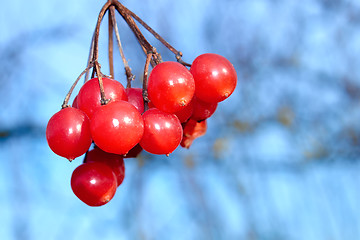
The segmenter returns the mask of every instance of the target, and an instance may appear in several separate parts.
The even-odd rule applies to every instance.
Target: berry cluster
[[[53,152],[71,161],[85,153],[84,163],[77,167],[74,171],[71,178],[71,187],[76,196],[85,203],[91,206],[100,206],[105,204],[113,198],[117,188],[123,181],[125,175],[124,158],[135,157],[143,150],[153,154],[164,154],[168,156],[180,145],[185,148],[189,148],[194,139],[206,133],[206,121],[216,110],[218,103],[229,97],[233,92],[237,83],[237,76],[233,65],[225,58],[219,55],[209,53],[200,55],[190,65],[181,60],[181,53],[175,50],[178,62],[169,61],[163,62],[160,56],[153,47],[148,49],[144,72],[143,89],[131,87],[132,75],[123,57],[128,83],[126,88],[119,82],[103,75],[100,71],[100,66],[97,61],[97,35],[95,35],[92,54],[88,66],[75,82],[65,99],[61,110],[53,115],[47,124],[46,135],[49,146]],[[113,12],[115,8],[123,16],[134,18],[142,24],[150,31],[154,31],[141,20],[117,1],[109,1],[103,8],[99,15],[100,20],[107,10],[113,21],[112,27],[117,30]],[[82,75],[88,72],[93,67],[93,78],[85,81],[71,107],[67,104],[73,89]],[[148,46],[146,41],[138,31],[134,22],[130,21],[129,25],[140,37],[139,42],[145,50]],[[148,76],[148,71],[150,63],[154,67]],[[170,45],[159,36],[160,41],[165,44]],[[98,33],[99,22],[94,33]]]

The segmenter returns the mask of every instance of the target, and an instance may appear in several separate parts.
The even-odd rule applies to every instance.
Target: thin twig
[[[68,103],[72,93],[77,84],[80,79],[84,74],[89,72],[90,68],[94,67],[93,66],[93,63],[90,63],[82,73],[80,74],[71,87],[63,102],[62,107],[63,108],[64,108],[68,107]]]
[[[112,21],[112,25],[114,26],[115,34],[116,37],[119,50],[124,66],[127,79],[127,88],[130,88],[131,86],[131,80],[132,82],[135,78],[135,77],[132,73],[128,63],[125,57],[125,56],[120,38],[120,33],[119,35],[118,27],[116,22],[115,11],[115,7],[113,6],[112,5],[109,9],[109,13],[111,17]]]
[[[98,17],[96,26],[94,36],[95,34],[94,41],[94,50],[93,59],[92,59],[94,63],[98,61],[98,54],[99,56],[98,48],[99,36],[100,30],[100,26],[103,18],[105,14],[108,9],[112,4],[111,0],[105,3],[105,4],[102,8],[100,12]],[[96,67],[96,64],[95,65]]]
[[[161,62],[161,58],[159,54],[154,51],[154,49],[152,45],[148,42],[141,32],[131,15],[131,12],[119,2],[117,0],[113,0],[113,3],[116,9],[126,22],[132,31],[139,42],[141,46],[143,46],[146,50],[146,52],[152,51],[152,57],[157,65],[159,63]]]
[[[174,53],[176,58],[178,62],[186,66],[191,66],[191,64],[185,62],[181,59],[182,57],[182,52],[177,50],[171,45],[155,31],[148,25],[139,17],[134,13],[131,10],[127,9],[130,15],[137,21],[148,31],[157,39],[166,47],[172,52]]]
[[[149,103],[147,88],[148,90],[148,72],[151,58],[152,58],[153,53],[150,50],[148,53],[147,51],[147,56],[144,69],[143,80],[143,91],[144,107],[144,111],[148,110],[148,101]]]
[[[102,74],[103,75],[100,70],[101,66],[100,65],[96,60],[94,63],[94,66],[95,64],[94,68],[96,72],[98,79],[100,89],[101,101],[101,105],[106,105],[110,100],[111,99],[106,99],[105,93],[104,90],[102,78],[103,78]]]
[[[114,78],[114,69],[113,52],[113,36],[114,28],[111,11],[109,11],[108,14],[108,51],[109,65],[109,69],[111,78]],[[111,10],[111,7],[110,8]]]

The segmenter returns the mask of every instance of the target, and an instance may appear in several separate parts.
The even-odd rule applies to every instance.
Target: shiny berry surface
[[[77,96],[76,96],[73,101],[72,106],[74,108],[78,108],[77,100]]]
[[[88,118],[86,114],[80,110],[72,107],[67,107],[54,114],[50,119],[47,126],[46,131],[46,137],[48,144],[52,151],[58,155],[66,158],[72,160],[84,154],[88,150],[90,146],[92,141],[90,131],[90,123]]]
[[[192,116],[194,109],[194,101],[192,100],[186,107],[179,111],[175,113],[174,113],[179,119],[181,123],[183,123],[187,121],[188,121],[188,119]]]
[[[107,165],[112,169],[115,174],[117,178],[117,183],[118,187],[123,181],[125,176],[125,167],[123,157],[120,155],[105,152],[98,147],[96,147],[90,151],[86,154],[85,162],[87,163],[94,162],[99,162],[103,163]]]
[[[91,119],[90,124],[91,134],[95,144],[103,150],[107,152],[121,155],[125,154],[139,142],[143,135],[144,127],[143,118],[137,109],[130,103],[123,101],[117,101],[119,102],[114,102],[101,106],[95,113]]]
[[[202,121],[212,116],[215,111],[216,111],[218,104],[219,103],[212,103],[204,102],[198,99],[199,98],[194,98],[193,101],[194,106],[193,107],[193,112],[191,118],[192,119],[198,121]]]
[[[140,88],[126,88],[125,90],[127,94],[128,98],[128,102],[134,105],[138,111],[142,114],[144,111],[144,102],[142,93],[142,89]]]
[[[169,154],[175,150],[179,145],[181,141],[183,132],[181,124],[178,118],[173,114],[166,113],[155,108],[151,108],[143,114],[144,124],[144,134],[140,142],[141,147],[146,151],[150,153],[157,154]]]
[[[90,206],[100,206],[105,204],[110,201],[113,197],[116,191],[117,187],[117,182],[116,177],[114,173],[110,167],[103,163],[97,162],[93,162],[89,163],[85,163],[80,165],[73,171],[71,179],[71,187],[74,193],[79,199],[85,203]]]
[[[77,99],[77,104],[78,108],[85,112],[91,120],[93,115],[97,108],[101,106],[101,97],[99,83],[97,78],[94,78],[87,81],[81,88],[78,94]],[[104,90],[106,99],[111,99],[112,102],[122,100],[127,101],[128,99],[124,88],[121,83],[115,80],[107,78],[102,78],[103,82]]]
[[[143,148],[139,145],[141,144],[138,144],[130,150],[125,156],[124,154],[124,158],[136,158],[143,150]]]
[[[160,110],[165,112],[172,113],[179,111],[189,104],[194,94],[195,90],[195,83],[192,75],[186,67],[177,62],[164,62],[157,65],[151,72],[148,79],[148,96],[153,105]]]
[[[193,76],[195,81],[196,87],[195,93],[196,97],[203,101],[208,102],[219,102],[224,100],[230,96],[233,92],[237,84],[237,75],[235,70],[232,64],[225,58],[217,54],[208,53],[198,56],[193,62],[190,71]]]

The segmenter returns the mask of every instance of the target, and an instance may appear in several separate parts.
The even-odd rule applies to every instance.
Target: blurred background
[[[217,111],[209,121],[207,134],[196,140],[189,150],[179,148],[169,157],[152,155],[144,153],[137,159],[126,159],[126,177],[113,199],[104,207],[92,208],[83,203],[71,192],[70,179],[72,172],[82,161],[82,156],[71,163],[51,152],[44,137],[47,120],[60,109],[64,97],[77,76],[85,69],[92,35],[100,9],[106,1],[65,1],[15,0],[2,2],[0,18],[0,150],[0,239],[8,240],[71,239],[174,239],[190,240],[194,239],[297,240],[349,240],[360,239],[360,38],[360,1],[316,0],[297,1],[273,0],[141,1],[123,0],[123,4],[136,13],[184,55],[183,60],[189,62],[202,53],[211,52],[223,55],[233,63],[238,74],[238,86],[232,96],[220,104]],[[145,56],[134,37],[122,20],[117,18],[125,54],[136,77],[133,86],[140,86]],[[101,28],[100,61],[104,73],[109,74],[107,62],[107,25],[105,20]],[[120,54],[115,50],[115,77],[125,85],[126,81]],[[149,41],[157,48],[165,60],[175,60],[174,56],[145,31]]]

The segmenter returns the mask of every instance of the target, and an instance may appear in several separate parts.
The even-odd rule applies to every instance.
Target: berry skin
[[[89,163],[85,163],[80,165],[73,171],[71,179],[71,187],[74,193],[79,199],[85,203],[90,206],[101,206],[105,204],[111,200],[115,194],[117,187],[117,182],[116,177],[114,173],[110,167],[103,163],[97,162],[91,162]]]
[[[215,112],[218,105],[218,103],[212,103],[204,102],[194,97],[193,101],[194,103],[193,112],[191,118],[191,119],[195,120],[199,122],[204,120],[212,116],[214,112]]]
[[[124,154],[124,158],[135,158],[141,153],[143,149],[140,145],[141,144],[138,144],[130,150],[125,156]]]
[[[53,115],[50,119],[47,126],[46,131],[46,136],[48,144],[52,151],[58,155],[66,158],[71,161],[76,158],[84,154],[89,148],[92,142],[90,130],[90,123],[88,118],[86,114],[80,110],[72,107],[66,107]]]
[[[76,96],[73,101],[72,106],[74,108],[78,108],[77,100],[77,96]]]
[[[133,105],[124,101],[120,101],[116,102],[111,102],[106,105],[101,106],[94,114],[90,122],[90,128],[92,137],[96,145],[103,150],[107,152],[121,155],[125,154],[139,142],[143,135],[144,129],[144,123],[141,115]]]
[[[194,107],[194,101],[192,100],[186,107],[179,111],[174,114],[179,118],[179,119],[181,123],[183,123],[187,121],[188,121],[189,118],[193,115]]]
[[[169,154],[175,150],[179,145],[181,141],[183,132],[181,124],[178,118],[173,114],[166,113],[155,108],[151,108],[143,114],[144,124],[144,134],[140,142],[141,147],[146,151],[153,154]]]
[[[215,54],[210,53],[206,53],[199,56],[193,61],[190,71],[194,78],[196,86],[195,94],[197,98],[205,102],[220,102],[224,100],[230,96],[233,92],[237,84],[237,75],[235,70],[233,66],[227,59],[222,56]]]
[[[100,89],[99,85],[98,78],[94,78],[87,81],[81,88],[78,94],[77,98],[77,102],[78,108],[85,112],[88,116],[91,119],[97,108],[101,106],[101,98]],[[126,101],[128,100],[127,95],[124,88],[121,83],[115,80],[106,78],[102,78],[103,82],[105,97],[113,102],[122,100]]]
[[[141,114],[144,112],[144,102],[142,94],[142,89],[140,88],[126,88],[125,90],[127,94],[128,98],[128,102],[134,105]]]
[[[155,107],[162,111],[169,113],[174,113],[179,111],[189,104],[194,94],[195,90],[195,83],[192,75],[187,68],[179,63],[170,61],[158,64],[151,72],[149,76],[148,83],[148,95],[149,99]]]
[[[195,139],[205,134],[207,129],[207,125],[206,120],[200,122],[190,119],[189,121],[184,124],[183,125],[183,138],[181,142],[181,146],[185,148],[189,149]]]
[[[86,159],[85,157],[84,162],[88,163],[93,162],[100,162],[105,164],[110,167],[113,171],[117,178],[117,185],[119,186],[123,182],[125,175],[125,167],[123,157],[120,155],[105,152],[98,147],[96,147],[90,151],[86,154]]]

